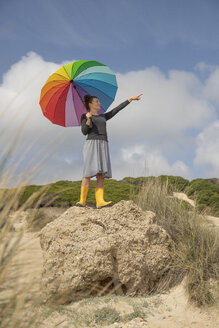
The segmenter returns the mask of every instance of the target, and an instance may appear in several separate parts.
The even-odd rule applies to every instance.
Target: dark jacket
[[[106,121],[110,119],[115,115],[122,109],[127,106],[130,102],[126,100],[116,107],[111,110],[111,111],[97,115],[92,115],[90,125],[86,125],[87,118],[85,113],[82,114],[81,119],[81,130],[84,135],[88,135],[86,139],[86,140],[95,139],[100,139],[108,141],[106,127]]]

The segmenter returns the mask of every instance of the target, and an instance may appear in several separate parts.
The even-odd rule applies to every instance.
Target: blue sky
[[[171,68],[187,70],[192,70],[194,65],[200,61],[219,65],[219,0],[157,0],[153,1],[141,0],[113,0],[109,1],[97,0],[83,0],[79,1],[69,0],[62,1],[54,0],[9,0],[0,2],[0,14],[1,30],[0,34],[1,44],[1,55],[0,76],[8,70],[10,66],[26,53],[31,50],[41,54],[45,60],[59,62],[64,59],[79,58],[83,59],[92,58],[105,62],[114,70],[121,73],[133,70],[143,69],[149,66],[156,65],[164,72]]]
[[[149,0],[112,0],[108,1],[100,0],[64,0],[38,0],[0,1],[0,40],[1,44],[0,65],[0,84],[1,107],[5,108],[16,96],[16,101],[8,111],[16,110],[20,105],[19,115],[29,113],[31,108],[34,115],[30,120],[32,135],[28,127],[24,132],[23,148],[27,135],[31,136],[44,126],[45,135],[49,138],[58,133],[67,139],[73,135],[75,143],[69,152],[69,141],[58,152],[63,155],[55,157],[53,162],[54,172],[47,165],[43,175],[36,178],[37,182],[65,179],[80,180],[82,160],[80,152],[85,138],[78,129],[64,129],[50,124],[40,112],[38,101],[40,90],[48,76],[65,62],[82,59],[99,61],[109,66],[117,75],[119,83],[119,91],[114,106],[131,96],[143,93],[142,101],[131,103],[129,108],[124,109],[109,125],[110,142],[113,170],[113,178],[122,178],[136,167],[135,161],[150,160],[155,161],[157,166],[157,175],[164,174],[180,175],[189,178],[219,176],[219,159],[217,154],[219,143],[219,100],[218,96],[219,76],[219,1],[215,0]],[[121,123],[124,119],[128,125],[137,109],[143,117],[140,121],[145,120],[145,134],[141,133],[138,127],[139,122],[136,118],[136,127],[128,136],[127,131],[120,131]],[[23,88],[32,80],[28,93]],[[162,122],[170,122],[170,127],[165,129]],[[140,171],[137,167],[132,174],[138,176]],[[44,68],[45,73],[42,77],[39,70]],[[66,167],[62,168],[64,158]],[[153,167],[150,163],[151,174]],[[37,147],[41,147],[40,141]]]

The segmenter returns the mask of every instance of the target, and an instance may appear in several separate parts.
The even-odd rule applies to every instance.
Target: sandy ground
[[[72,303],[64,306],[60,306],[58,310],[51,310],[51,314],[45,319],[41,315],[41,324],[37,327],[42,328],[58,327],[63,328],[83,327],[132,328],[144,327],[157,328],[204,328],[208,327],[215,328],[219,327],[219,299],[215,306],[204,310],[200,310],[188,304],[184,288],[185,280],[181,284],[171,289],[168,293],[164,293],[146,297],[125,297],[112,295],[100,297],[96,297]],[[24,292],[28,295],[40,294],[40,288],[43,258],[38,235],[38,232],[33,233],[29,232],[24,234],[8,272],[6,281],[4,287],[0,292],[0,302],[8,297],[11,293],[11,289],[15,279],[18,291]],[[88,326],[88,321],[93,317],[96,311],[104,307],[106,307],[117,310],[121,316],[128,315],[132,316],[127,322],[101,323],[94,320]],[[211,217],[208,219],[218,227],[219,222],[219,218]],[[187,196],[181,192],[173,196],[185,199]],[[46,305],[38,308],[38,315],[45,309]],[[55,215],[59,215],[66,209],[58,209]],[[19,231],[11,232],[13,238],[15,238]],[[55,213],[56,209],[46,209]],[[22,221],[18,223],[22,226]]]
[[[185,193],[179,192],[173,192],[173,196],[186,201],[192,205],[193,206],[195,206],[196,205],[194,200],[188,198],[188,197]],[[219,217],[212,216],[208,215],[205,216],[207,220],[215,226],[219,227]]]
[[[173,196],[178,198],[181,199],[185,200],[186,201],[192,205],[193,206],[195,206],[196,205],[194,200],[188,198],[188,197],[185,193],[181,192],[173,192]]]
[[[114,296],[108,297],[94,298],[88,301],[84,300],[75,303],[71,305],[66,306],[62,313],[56,311],[40,325],[40,328],[46,327],[51,328],[57,325],[60,327],[88,327],[85,322],[86,318],[91,317],[97,310],[105,307],[117,310],[121,316],[133,314],[137,306],[140,311],[141,315],[126,322],[116,322],[112,324],[99,324],[94,319],[89,327],[98,328],[103,326],[109,328],[136,328],[140,327],[157,328],[206,328],[208,327],[215,328],[219,327],[219,312],[217,306],[202,311],[188,304],[184,289],[185,280],[181,284],[173,288],[167,293],[157,295],[148,297],[128,297]],[[73,322],[74,315],[77,315],[77,319],[74,324]],[[76,322],[78,325],[74,326]]]

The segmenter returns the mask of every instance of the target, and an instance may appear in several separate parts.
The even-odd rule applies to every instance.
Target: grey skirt
[[[86,177],[93,177],[98,175],[98,173],[102,173],[104,178],[112,178],[111,165],[109,150],[108,142],[105,140],[97,139],[93,139],[87,140],[86,138],[83,148],[83,178]]]

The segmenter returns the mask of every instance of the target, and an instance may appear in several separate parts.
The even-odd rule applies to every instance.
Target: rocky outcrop
[[[142,295],[152,290],[166,270],[170,257],[168,249],[172,242],[170,237],[165,230],[156,224],[156,214],[150,211],[143,211],[132,201],[122,200],[113,206],[99,209],[85,208],[74,206],[70,208],[54,221],[49,223],[40,232],[40,242],[43,253],[43,265],[42,286],[45,293],[45,300],[62,304],[87,297],[112,293],[123,295]]]

